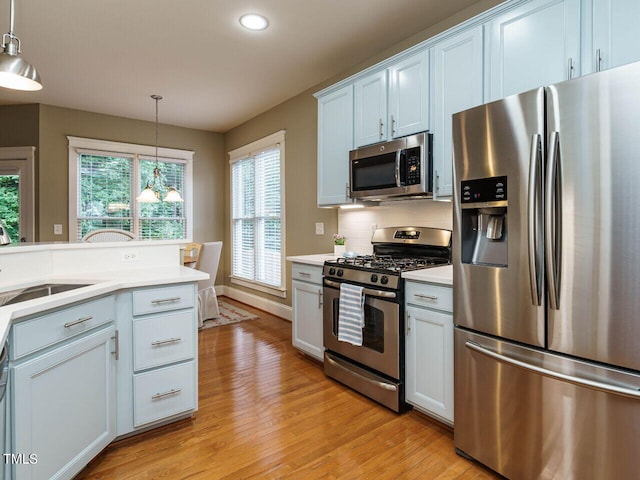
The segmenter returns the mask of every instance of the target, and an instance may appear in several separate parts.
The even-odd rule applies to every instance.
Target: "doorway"
[[[20,242],[35,242],[34,233],[35,216],[34,209],[35,203],[34,180],[34,165],[35,147],[0,147],[0,154],[0,207],[0,219],[4,222],[7,232],[12,240],[12,244]]]

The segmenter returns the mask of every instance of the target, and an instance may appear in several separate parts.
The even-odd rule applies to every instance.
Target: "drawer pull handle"
[[[299,272],[299,276],[310,277],[311,275],[310,273],[306,272]]]
[[[174,337],[176,338],[172,338],[164,340],[158,340],[151,343],[153,347],[166,345],[180,342],[182,339],[179,337]]]
[[[160,399],[169,396],[175,395],[181,392],[181,389],[172,389],[168,391],[163,393],[158,393],[152,396],[152,400],[155,400]]]
[[[170,297],[168,298],[160,299],[156,299],[151,301],[152,304],[158,304],[175,302],[181,300],[181,297]]]
[[[78,324],[80,324],[93,319],[93,316],[87,316],[89,317],[84,317],[72,322],[65,323],[63,327],[68,328]]]
[[[438,297],[433,295],[421,294],[414,294],[414,296],[421,299],[425,299],[437,301],[438,299]]]

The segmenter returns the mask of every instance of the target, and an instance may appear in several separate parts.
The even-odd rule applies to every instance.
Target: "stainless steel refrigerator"
[[[640,468],[640,62],[527,92],[453,115],[454,167],[454,231],[453,244],[455,348],[455,445],[458,452],[473,458],[510,479],[638,479]]]

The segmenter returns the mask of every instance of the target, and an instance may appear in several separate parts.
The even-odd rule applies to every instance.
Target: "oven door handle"
[[[393,299],[397,298],[397,293],[393,292],[363,288],[363,294],[366,295]],[[324,282],[326,286],[335,288],[340,289],[340,282],[336,282],[331,280],[325,279]]]
[[[364,381],[365,381],[385,390],[393,391],[397,391],[397,386],[393,384],[385,383],[375,380],[366,377],[344,366],[332,358],[325,355],[325,360],[334,366],[339,368],[345,371],[349,374],[357,377]]]

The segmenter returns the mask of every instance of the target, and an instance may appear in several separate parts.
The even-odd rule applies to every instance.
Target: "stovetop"
[[[352,282],[364,285],[387,289],[402,289],[401,273],[449,264],[451,257],[451,231],[424,227],[387,227],[376,230],[372,237],[373,255],[365,255],[353,257],[341,257],[336,260],[324,261],[323,276],[334,286],[341,282]]]
[[[389,255],[363,255],[354,257],[342,257],[335,260],[326,261],[324,265],[333,265],[337,267],[350,268],[354,268],[362,270],[373,270],[381,272],[385,271],[396,272],[404,272],[449,264],[448,258],[434,257],[396,257]]]

